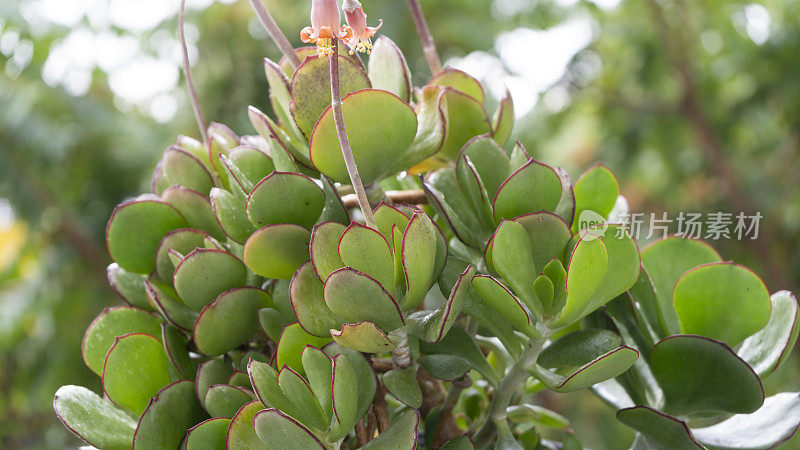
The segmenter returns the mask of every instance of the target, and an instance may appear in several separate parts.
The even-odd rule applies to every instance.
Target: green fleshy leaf
[[[346,225],[350,223],[351,221],[348,211],[341,199],[333,182],[325,176],[321,176],[321,179],[326,200],[325,206],[319,220],[320,223],[329,222],[335,222]]]
[[[176,375],[175,378],[193,380],[196,376],[198,365],[198,360],[190,358],[188,347],[188,338],[176,327],[168,323],[161,323],[161,337],[167,357]]]
[[[395,95],[382,90],[367,89],[346,95],[343,99],[342,110],[351,148],[360,174],[365,185],[379,180],[389,174],[408,149],[415,137],[418,125],[416,116],[410,106]],[[310,153],[313,164],[319,171],[337,182],[350,184],[349,177],[342,154],[334,121],[332,109],[328,108],[322,115],[316,125],[310,141]],[[376,148],[375,142],[382,143]]]
[[[565,261],[565,251],[572,237],[569,226],[559,216],[546,211],[526,214],[512,220],[524,226],[530,237],[535,267],[540,271],[555,258],[561,261]]]
[[[416,308],[423,300],[435,281],[435,268],[438,232],[435,225],[428,215],[422,211],[414,213],[403,234],[401,254],[403,270],[406,283],[406,294],[401,307],[405,310]]]
[[[332,417],[333,411],[331,389],[333,378],[333,360],[319,348],[308,346],[303,350],[301,358],[311,390],[319,403],[325,417]]]
[[[560,200],[562,193],[561,181],[554,169],[532,159],[512,174],[508,178],[498,190],[493,202],[495,220],[510,219],[526,214],[542,211],[554,211]]]
[[[554,312],[555,292],[555,288],[553,283],[546,275],[542,274],[535,279],[534,284],[534,290],[537,297],[541,303],[546,314],[551,314]]]
[[[255,147],[247,146],[241,146],[232,150],[228,156],[228,160],[232,163],[247,180],[251,184],[255,186],[260,181],[271,173],[276,170],[275,165],[269,155],[263,151]]]
[[[289,293],[293,311],[303,329],[316,336],[323,337],[329,337],[331,329],[338,329],[342,326],[342,322],[328,307],[323,297],[323,285],[314,272],[311,261],[305,263],[298,269],[291,281]]]
[[[390,427],[376,438],[365,445],[362,449],[367,450],[411,450],[416,448],[419,422],[419,412],[415,410],[407,410],[399,415],[390,423]]]
[[[675,285],[685,272],[697,266],[722,260],[719,254],[709,245],[703,241],[675,236],[656,241],[643,249],[641,253],[642,264],[650,277],[654,289],[657,302],[660,323],[667,334],[675,334],[680,332],[680,323],[673,304],[673,293]]]
[[[481,102],[469,95],[452,88],[446,88],[443,97],[442,107],[445,113],[445,139],[438,156],[450,160],[455,160],[460,150],[468,141],[476,136],[491,133],[491,125]]]
[[[288,366],[301,375],[305,375],[301,360],[302,350],[309,345],[319,348],[332,341],[330,338],[321,338],[309,334],[297,323],[285,326],[280,337],[276,351],[276,363],[277,367]]]
[[[106,240],[111,257],[122,268],[132,273],[149,274],[155,267],[155,254],[161,240],[166,233],[172,230],[185,227],[186,223],[183,217],[176,209],[166,203],[150,199],[140,199],[119,205],[113,211],[106,230]]]
[[[658,343],[653,350],[650,363],[653,374],[664,393],[666,401],[664,412],[682,415],[711,412],[750,413],[758,409],[764,401],[764,393],[760,380],[750,367],[743,361],[725,344],[708,338],[697,336],[676,335],[667,338]]]
[[[157,309],[170,323],[185,331],[191,331],[198,314],[174,298],[178,296],[172,288],[152,278],[145,283],[145,289],[149,300],[155,309]]]
[[[318,220],[325,205],[325,196],[323,190],[311,179],[301,174],[278,172],[274,172],[256,184],[245,205],[248,217],[253,224],[259,228],[269,225],[288,223],[296,224],[310,229]]]
[[[474,164],[471,160],[469,156],[462,153],[457,159],[456,168],[456,173],[459,185],[470,203],[472,209],[487,228],[491,228],[495,225],[492,216],[492,209],[491,200]]]
[[[184,149],[174,146],[172,146],[165,151],[161,162],[161,166],[167,183],[170,185],[180,185],[198,192],[205,194],[215,185],[211,174],[201,160]]]
[[[761,408],[751,414],[735,415],[713,426],[692,430],[697,440],[713,448],[762,449],[776,447],[792,438],[800,426],[800,395],[796,392],[786,392],[767,398]]]
[[[509,174],[509,158],[505,151],[499,146],[497,142],[488,135],[482,135],[474,138],[467,142],[461,151],[459,157],[459,165],[462,157],[468,157],[473,164],[490,200],[493,199],[500,187],[506,180]]]
[[[451,440],[445,443],[441,448],[441,450],[475,450],[475,447],[469,436],[465,434],[457,438]]]
[[[98,375],[102,374],[104,362],[109,349],[114,345],[116,338],[131,333],[143,333],[155,337],[160,337],[160,320],[154,315],[142,310],[131,307],[116,307],[114,308],[106,308],[89,326],[84,336],[81,348],[83,359],[87,366]]]
[[[330,63],[329,59],[310,56],[295,71],[291,81],[292,102],[290,108],[296,124],[306,137],[310,137],[319,118],[330,105],[331,98],[330,83]],[[364,70],[347,57],[339,54],[340,86],[341,94],[344,98],[348,93],[370,88],[369,80]]]
[[[259,329],[258,310],[272,306],[272,300],[270,295],[259,289],[251,287],[239,287],[224,292],[202,310],[193,328],[193,339],[199,351],[208,356],[217,356],[234,349],[251,338]]]
[[[569,420],[557,413],[537,405],[528,404],[510,406],[506,411],[508,419],[514,422],[531,423],[560,430],[567,430],[570,425]]]
[[[203,247],[205,239],[207,235],[203,232],[199,230],[189,229],[179,229],[166,234],[159,245],[156,254],[156,260],[155,269],[159,279],[169,285],[173,284],[175,265],[172,260],[170,251],[173,250],[181,255],[187,255],[195,249]]]
[[[385,373],[382,378],[383,382],[389,393],[396,397],[402,403],[414,409],[418,409],[422,404],[423,399],[421,390],[418,382],[416,378],[416,371],[411,368],[399,369],[391,370]]]
[[[247,280],[247,272],[245,266],[238,258],[227,252],[214,249],[196,249],[186,256],[175,269],[174,282],[176,291],[185,304],[195,311],[199,311],[212,302],[221,293],[231,289],[245,285]]]
[[[240,244],[244,244],[250,235],[255,231],[255,227],[251,224],[247,217],[245,209],[245,199],[222,189],[215,188],[211,190],[210,199],[214,214],[225,234],[234,241]]]
[[[474,270],[470,266],[457,280],[446,303],[438,309],[434,311],[421,311],[411,314],[408,318],[408,332],[427,342],[437,342],[446,336],[448,332],[460,313],[465,303],[469,301],[468,297],[473,294],[471,281],[474,275]]]
[[[294,273],[303,263],[309,259],[308,247],[310,240],[310,233],[308,229],[295,224],[277,224],[264,227],[252,234],[245,244],[243,257],[246,265],[255,273],[268,278],[283,279],[290,279]]]
[[[435,354],[433,355],[423,355],[418,358],[418,362],[435,378],[441,380],[453,380],[463,376],[470,370],[470,365],[465,359],[459,356],[444,354]]]
[[[435,85],[452,88],[463,93],[468,95],[477,101],[478,103],[483,104],[485,100],[485,96],[483,88],[477,80],[463,71],[451,67],[447,67],[429,81],[429,85]]]
[[[574,233],[586,227],[595,225],[599,222],[604,222],[613,209],[619,195],[619,183],[611,171],[605,166],[598,164],[585,172],[576,182],[573,189],[575,197],[575,213],[572,228]]]
[[[318,278],[323,281],[333,272],[345,266],[339,254],[338,247],[342,236],[347,227],[339,223],[333,222],[325,222],[317,225],[313,228],[311,236],[310,247],[311,260],[315,272]]]
[[[699,335],[722,341],[731,346],[735,346],[764,327],[769,320],[771,306],[768,291],[762,280],[748,268],[732,263],[712,263],[687,271],[675,285],[673,300],[683,333]]]
[[[146,408],[151,397],[155,396],[158,391],[170,382],[167,358],[162,345],[158,339],[150,335],[138,333],[132,333],[115,339],[115,343],[110,349],[105,359],[102,376],[103,390],[111,401],[137,415],[142,414]]]
[[[212,385],[209,389],[205,398],[205,408],[212,417],[233,417],[240,408],[253,399],[248,391],[248,389],[221,384],[222,385]]]
[[[254,425],[254,420],[257,413],[264,409],[265,405],[258,401],[253,401],[243,406],[232,419],[226,437],[226,448],[231,449],[259,449],[263,448],[263,443],[256,433]],[[281,444],[285,445],[285,441]]]
[[[378,231],[388,242],[392,242],[392,227],[395,226],[400,230],[405,230],[408,225],[410,218],[404,214],[401,210],[382,201],[373,212],[373,213]]]
[[[335,314],[346,322],[355,323],[363,321],[372,321],[381,329],[387,331],[394,330],[404,325],[403,316],[397,303],[392,297],[376,280],[361,272],[346,267],[338,270],[331,274],[325,282],[323,291],[326,304]]]
[[[515,122],[514,104],[509,90],[507,89],[492,119],[492,131],[494,140],[501,145],[505,145],[511,136]]]
[[[148,279],[142,275],[129,272],[124,270],[116,263],[111,263],[107,269],[107,277],[110,285],[114,290],[126,303],[137,308],[147,310],[152,310],[153,308],[149,303],[144,286],[144,282]]]
[[[121,450],[130,449],[137,423],[127,413],[88,389],[78,386],[68,385],[60,388],[56,391],[53,404],[57,417],[69,431],[85,442],[95,447],[112,450]]]
[[[388,290],[394,287],[394,264],[392,254],[387,241],[378,231],[355,222],[353,222],[344,232],[339,242],[338,251],[344,265],[368,274],[383,287]]]
[[[330,358],[340,354],[348,360],[350,366],[353,370],[354,375],[358,389],[357,397],[358,401],[356,417],[363,417],[367,412],[374,399],[377,386],[377,379],[374,370],[363,353],[343,347],[334,342],[325,346],[323,350]]]
[[[494,386],[498,384],[500,380],[495,369],[491,366],[473,338],[464,329],[457,325],[451,328],[447,334],[441,341],[434,343],[420,341],[420,350],[426,354],[443,354],[456,356],[464,359],[471,367],[479,372]]]
[[[255,431],[261,440],[262,447],[271,450],[281,450],[286,448],[287,443],[291,443],[294,448],[303,449],[325,449],[319,439],[315,436],[306,428],[294,419],[283,413],[275,409],[268,409],[256,413],[254,423]]]
[[[329,424],[329,417],[325,417],[321,407],[309,385],[304,378],[287,366],[283,366],[278,373],[277,380],[279,387],[288,400],[292,402],[292,410],[286,410],[290,413],[305,425],[318,430],[326,429]]]
[[[475,290],[482,299],[504,317],[511,325],[515,329],[527,334],[536,332],[531,330],[531,322],[527,312],[517,298],[506,288],[491,276],[485,275],[478,275],[473,278],[472,283]]]
[[[550,343],[541,353],[537,361],[542,366],[548,368],[581,367],[591,362],[600,356],[620,347],[622,343],[621,337],[612,331],[596,329],[583,329],[568,334]]]
[[[788,359],[797,340],[800,329],[800,313],[797,301],[793,294],[787,291],[779,291],[771,296],[771,313],[769,321],[763,329],[746,339],[736,353],[749,364],[760,377],[774,372]]]
[[[203,405],[208,392],[211,386],[216,385],[226,384],[234,370],[233,366],[222,358],[215,358],[202,363],[198,366],[196,380],[196,391],[197,397]]]
[[[530,310],[539,321],[543,316],[542,306],[539,302],[533,289],[533,283],[536,277],[537,271],[532,250],[532,244],[528,233],[524,226],[516,222],[510,221],[502,221],[492,239],[491,261],[493,266]]]
[[[168,203],[177,209],[185,219],[188,225],[193,228],[205,231],[217,239],[223,239],[225,236],[213,212],[212,206],[207,195],[181,186],[172,186],[164,190],[161,196],[162,200]]]
[[[656,450],[690,450],[703,449],[704,447],[697,443],[686,423],[681,420],[646,406],[638,406],[620,410],[617,414],[617,418],[622,422],[640,432],[642,437],[645,441],[645,448],[650,448]]]
[[[256,130],[270,145],[270,153],[276,166],[276,170],[291,171],[297,171],[297,165],[294,161],[295,158],[307,165],[310,165],[307,140],[301,133],[291,134],[281,128],[268,116],[253,106],[248,106],[248,115],[253,126]],[[291,129],[296,128],[292,125]]]
[[[427,181],[422,185],[429,203],[446,222],[460,240],[473,248],[484,248],[491,234],[491,230],[487,228],[485,222],[478,220],[468,200],[461,190],[454,171],[451,167],[437,171],[429,175]]]
[[[550,389],[561,393],[572,392],[590,387],[598,383],[617,377],[629,369],[636,361],[639,355],[637,351],[627,346],[623,346],[598,356],[594,360],[575,370],[571,370],[565,375],[560,375],[543,369],[538,365],[531,369],[534,376]]]
[[[608,265],[608,253],[605,245],[601,239],[590,233],[585,233],[574,247],[567,270],[566,293],[566,303],[551,326],[556,327],[566,326],[581,318],[584,312],[588,307],[593,295],[603,281]]]
[[[277,64],[265,57],[264,62],[265,73],[269,87],[269,96],[271,105],[279,121],[292,135],[297,136],[300,140],[301,133],[290,114],[292,97],[291,99],[290,81]]]
[[[396,95],[403,100],[407,102],[411,101],[412,84],[411,79],[411,74],[403,54],[394,42],[384,35],[377,38],[371,52],[368,64],[368,68],[369,78],[374,89],[380,89],[388,91]]]
[[[226,445],[227,431],[232,419],[221,417],[206,420],[196,425],[188,430],[185,444],[186,450],[226,450]]]
[[[436,86],[425,86],[419,92],[416,107],[416,113],[418,121],[418,128],[413,141],[408,150],[401,158],[396,165],[396,171],[406,170],[418,164],[433,156],[439,151],[444,142],[446,131],[445,113],[443,109],[443,100],[444,90]],[[410,172],[415,173],[423,172],[413,167]]]
[[[331,393],[333,401],[332,405],[334,412],[334,424],[328,434],[328,440],[333,441],[337,441],[345,437],[355,425],[360,417],[357,416],[359,391],[358,381],[353,368],[349,362],[348,358],[342,355],[337,355],[332,357],[333,363],[332,370],[333,376]]]
[[[373,322],[364,321],[354,324],[350,324],[346,323],[341,326],[341,330],[335,329],[330,329],[330,334],[339,345],[355,350],[366,353],[384,353],[393,350],[397,345],[389,339],[385,333],[378,328]]]

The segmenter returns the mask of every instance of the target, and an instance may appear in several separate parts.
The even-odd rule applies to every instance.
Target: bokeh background
[[[800,7],[797,0],[422,0],[443,60],[480,78],[496,101],[508,86],[514,98],[518,120],[515,135],[537,159],[564,167],[575,177],[597,160],[609,166],[619,177],[632,211],[677,216],[681,212],[759,212],[763,217],[758,240],[721,240],[714,243],[725,257],[749,265],[764,277],[771,291],[800,286]],[[0,4],[0,448],[66,448],[80,444],[61,427],[52,412],[52,395],[61,384],[80,384],[100,391],[99,381],[81,362],[80,343],[84,330],[102,308],[121,303],[106,285],[105,268],[109,261],[102,237],[112,206],[148,188],[150,173],[161,151],[180,134],[198,134],[183,87],[176,34],[178,0],[3,0]],[[191,61],[206,116],[244,134],[254,134],[246,115],[247,104],[269,110],[261,58],[280,56],[255,19],[247,1],[189,0],[187,31]],[[616,421],[612,410],[588,393],[541,399],[572,419],[582,443],[596,449],[625,449],[634,436]],[[371,20],[385,19],[383,30],[406,52],[416,84],[424,84],[429,74],[404,0],[362,0]],[[292,41],[308,20],[309,0],[266,0],[267,5]],[[769,396],[779,390],[800,390],[800,362],[796,355],[766,386]],[[786,448],[800,448],[797,437]]]

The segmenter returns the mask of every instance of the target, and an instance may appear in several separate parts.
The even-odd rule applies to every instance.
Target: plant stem
[[[408,4],[419,35],[422,43],[424,53],[432,73],[435,76],[442,70],[441,61],[435,45],[434,40],[429,28],[418,0],[408,0]]]
[[[278,47],[294,69],[295,69],[302,63],[295,52],[293,47],[287,38],[282,32],[265,6],[263,5],[262,0],[249,0],[256,14],[273,41]]]
[[[194,113],[200,132],[204,144],[208,144],[207,124],[200,105],[199,97],[197,93],[191,71],[185,36],[185,0],[181,0],[179,12],[178,29],[179,39],[181,47],[182,63],[182,67]]]
[[[339,78],[338,51],[338,43],[336,38],[332,38],[333,53],[330,60],[331,105],[338,137],[347,170],[361,209],[364,215],[367,226],[376,230],[377,227],[368,198],[367,197],[350,145],[345,126],[343,114]]]
[[[501,381],[496,390],[483,425],[473,437],[476,448],[483,448],[493,439],[497,431],[496,421],[506,420],[506,411],[513,397],[528,377],[527,367],[536,362],[544,344],[544,339],[530,341],[520,357]]]
[[[379,381],[373,403],[373,410],[375,414],[379,433],[385,432],[389,427],[388,409],[386,404],[385,397],[387,390],[381,381]]]
[[[472,386],[472,379],[467,374],[454,380],[451,383],[444,401],[440,408],[439,420],[436,426],[432,440],[433,448],[439,448],[442,443],[451,439],[456,436],[450,436],[445,425],[445,421],[454,422],[452,414],[453,410],[457,403],[463,390]]]
[[[424,191],[420,190],[404,190],[402,191],[385,191],[383,194],[387,201],[393,204],[423,205],[428,203]],[[342,197],[342,201],[346,207],[354,207],[359,205],[357,196],[353,194],[347,194]]]

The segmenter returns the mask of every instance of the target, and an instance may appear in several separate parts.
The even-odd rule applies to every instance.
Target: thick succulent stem
[[[506,411],[513,397],[529,376],[527,367],[535,363],[542,349],[544,343],[544,339],[530,341],[520,357],[501,381],[496,390],[483,425],[473,437],[476,448],[485,448],[495,436],[497,432],[496,422],[506,420]]]
[[[398,333],[392,336],[398,338],[397,343],[398,341],[397,347],[391,351],[392,359],[395,366],[400,369],[405,369],[411,366],[411,357],[408,337],[406,333]]]
[[[206,120],[203,114],[191,71],[185,36],[185,0],[181,0],[179,14],[178,29],[179,39],[181,47],[182,63],[182,67],[193,109],[196,120],[199,128],[203,143],[208,144],[208,137]]]
[[[447,428],[454,428],[458,431],[458,427],[448,427],[446,423],[454,423],[454,419],[452,414],[455,406],[459,399],[463,390],[472,386],[472,379],[466,374],[452,381],[447,393],[446,397],[440,409],[439,421],[436,426],[433,438],[432,437],[433,448],[439,448],[443,443],[458,436],[451,436],[452,432]]]
[[[435,76],[442,70],[441,61],[435,45],[434,40],[429,28],[418,0],[408,0],[408,4],[419,35],[422,42],[423,51],[427,60],[432,73]]]
[[[330,60],[331,103],[337,134],[347,170],[361,209],[365,218],[366,224],[369,228],[377,229],[377,227],[368,198],[357,167],[350,145],[344,121],[340,88],[338,57],[338,43],[336,37],[332,41],[333,53]]]
[[[249,0],[256,14],[273,41],[278,47],[294,69],[296,69],[302,63],[295,52],[293,47],[287,38],[280,29],[265,6],[263,5],[262,0]]]

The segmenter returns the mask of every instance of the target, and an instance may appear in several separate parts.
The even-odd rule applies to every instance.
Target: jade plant
[[[635,449],[768,448],[788,440],[800,424],[800,393],[766,393],[761,381],[786,361],[800,330],[797,300],[789,291],[770,293],[755,272],[724,259],[703,241],[671,236],[640,249],[619,219],[628,212],[616,178],[602,164],[591,168],[573,182],[565,171],[534,160],[521,144],[510,142],[514,117],[510,95],[488,112],[484,87],[464,72],[442,67],[417,1],[408,1],[433,75],[425,86],[413,87],[405,55],[386,35],[377,38],[358,0],[343,0],[344,26],[336,0],[313,0],[310,25],[299,36],[314,47],[292,48],[259,0],[252,0],[255,11],[285,57],[279,61],[264,60],[273,116],[249,107],[255,135],[241,136],[222,124],[207,125],[195,101],[201,140],[181,136],[164,153],[152,176],[152,191],[116,206],[107,225],[108,281],[127,305],[107,308],[88,326],[82,346],[83,361],[102,379],[102,395],[78,386],[64,386],[55,394],[54,409],[66,428],[88,444],[100,449],[327,449],[350,448],[393,449],[573,449],[582,447],[567,417],[535,403],[535,392],[591,390],[616,411],[617,418],[636,432]],[[191,94],[195,97],[187,60],[183,61]]]

